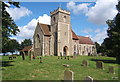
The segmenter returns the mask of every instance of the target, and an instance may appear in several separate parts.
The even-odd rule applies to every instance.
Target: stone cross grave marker
[[[85,82],[93,82],[93,78],[89,76],[85,77]]]
[[[115,74],[115,71],[113,66],[110,66],[109,69],[109,73],[111,73]]]
[[[104,69],[104,65],[102,61],[97,61],[96,63],[96,67],[102,69]]]
[[[74,78],[73,74],[75,74],[73,72],[69,70],[65,70],[64,73],[64,82],[73,82]]]
[[[87,60],[83,60],[82,63],[83,66],[88,66],[88,61]]]

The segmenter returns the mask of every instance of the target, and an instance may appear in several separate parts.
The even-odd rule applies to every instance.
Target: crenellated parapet
[[[51,16],[59,12],[64,13],[70,15],[70,11],[64,10],[60,8],[57,9],[52,12],[50,12],[50,14]]]

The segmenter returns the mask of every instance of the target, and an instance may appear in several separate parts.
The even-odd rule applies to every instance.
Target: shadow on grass
[[[117,64],[116,60],[109,60],[97,59],[89,59],[92,61],[101,61],[105,63],[108,63]]]
[[[16,62],[14,61],[0,61],[0,65],[1,63],[0,67],[4,67],[13,66],[15,66],[10,63],[12,62]]]

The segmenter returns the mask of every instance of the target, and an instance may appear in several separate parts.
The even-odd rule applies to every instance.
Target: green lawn
[[[18,56],[18,58],[11,60],[8,59],[8,56],[2,56],[3,67],[1,67],[2,73],[2,79],[5,80],[63,80],[64,76],[64,70],[70,70],[74,72],[74,79],[77,80],[85,80],[83,79],[87,76],[90,76],[94,78],[96,80],[116,80],[111,77],[118,77],[118,64],[115,63],[115,58],[109,57],[100,57],[84,56],[80,56],[75,59],[71,58],[69,59],[71,60],[59,59],[57,58],[59,57],[52,56],[42,57],[43,61],[43,63],[39,63],[39,59],[35,59],[31,61],[30,61],[28,56],[26,59],[27,60],[22,60],[22,57],[20,56]],[[95,61],[96,59],[100,60],[104,62],[104,66],[105,68],[104,70],[98,69],[96,67],[96,63]],[[108,67],[110,66],[114,66],[115,68],[115,74],[109,73],[108,72]],[[81,66],[82,60],[88,60],[89,64],[89,66],[87,67]],[[70,68],[67,68],[63,66],[63,64],[67,64],[71,65]]]

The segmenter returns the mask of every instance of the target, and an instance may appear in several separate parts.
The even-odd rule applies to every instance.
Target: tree
[[[110,50],[110,54],[114,54],[116,57],[117,63],[119,63],[120,65],[120,50],[119,52],[120,48],[120,1],[119,1],[117,6],[116,7],[118,11],[118,12],[116,16],[113,20],[108,20],[107,23],[109,27],[107,31],[108,36],[109,37],[105,39],[104,42],[107,49]]]
[[[8,48],[8,44],[7,46],[9,39],[9,37],[12,35],[16,35],[19,31],[18,27],[13,20],[12,17],[11,18],[9,14],[6,10],[6,7],[11,7],[9,6],[3,2],[0,2],[0,6],[3,6],[2,7],[2,11],[0,8],[0,10],[2,13],[2,17],[0,17],[2,20],[2,53],[6,53]],[[7,2],[11,5],[15,5],[14,6],[19,8],[19,2]],[[1,4],[2,4],[3,5],[1,5]]]
[[[10,39],[8,43],[8,52],[12,52],[10,53],[14,54],[12,53],[19,50],[19,42],[18,44],[17,40],[13,39]]]
[[[99,43],[95,42],[96,47],[97,51],[97,53],[100,53],[100,47]]]
[[[21,45],[20,49],[22,49],[26,46],[28,46],[32,45],[32,43],[31,39],[25,39],[22,43],[21,41]]]
[[[16,35],[19,31],[18,27],[13,20],[12,17],[11,18],[9,14],[6,10],[6,7],[11,7],[9,6],[3,2],[2,3],[2,38],[7,38],[12,35]],[[19,2],[8,2],[9,4],[14,5],[14,6],[19,8]]]

